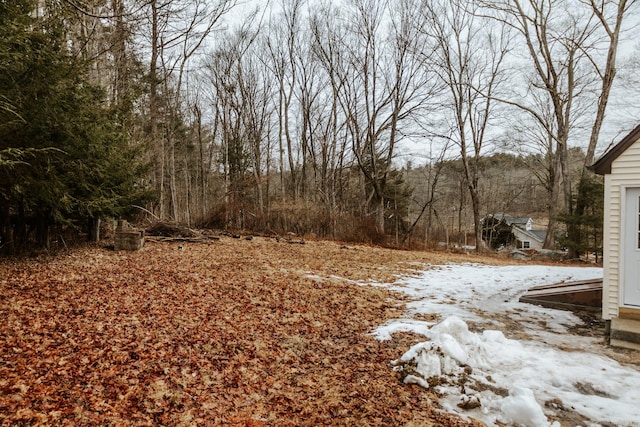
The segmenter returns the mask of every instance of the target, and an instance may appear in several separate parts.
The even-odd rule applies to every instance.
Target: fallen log
[[[188,237],[184,237],[176,236],[178,237],[166,236],[147,236],[147,241],[164,242],[179,242],[200,243],[208,241],[219,241],[221,238],[214,236],[208,236]]]

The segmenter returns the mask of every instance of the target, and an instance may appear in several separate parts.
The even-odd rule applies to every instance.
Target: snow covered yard
[[[571,312],[549,309],[518,302],[518,298],[529,288],[537,285],[602,277],[601,268],[542,266],[490,266],[474,264],[451,264],[438,266],[422,266],[425,270],[386,286],[411,298],[403,318],[393,320],[375,329],[374,334],[378,340],[389,340],[395,332],[412,332],[425,336],[425,341],[414,346],[394,362],[394,369],[400,372],[405,382],[419,384],[437,395],[441,404],[450,411],[483,421],[488,425],[510,425],[531,427],[548,426],[634,426],[640,419],[640,398],[636,392],[640,380],[640,367],[632,365],[622,365],[609,357],[602,337],[595,338],[576,335],[570,331],[584,321]]]

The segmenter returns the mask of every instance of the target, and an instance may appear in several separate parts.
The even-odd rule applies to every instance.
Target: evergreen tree
[[[559,244],[567,249],[578,258],[583,254],[594,253],[597,261],[601,255],[602,251],[603,220],[604,206],[604,186],[603,179],[597,176],[584,174],[581,178],[580,184],[582,193],[574,195],[576,202],[581,204],[580,209],[573,213],[563,213],[559,215],[559,220],[564,223],[569,231],[558,239]]]
[[[86,65],[73,56],[67,45],[63,17],[50,14],[38,19],[32,13],[36,4],[28,0],[0,3],[0,98],[2,102],[0,109],[0,245],[19,246],[32,237],[39,245],[48,246],[51,226],[65,226],[81,227],[94,217],[122,214],[132,202],[144,195],[135,183],[142,171],[135,152],[127,143],[125,135],[115,124],[114,115],[107,104],[102,90],[87,81]]]

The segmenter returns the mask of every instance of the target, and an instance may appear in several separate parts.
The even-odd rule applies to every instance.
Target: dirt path
[[[219,241],[200,244],[148,243],[142,251],[131,253],[89,248],[51,258],[0,262],[0,352],[0,421],[1,425],[30,424],[78,425],[292,425],[413,425],[464,426],[470,423],[438,411],[423,388],[401,384],[389,364],[409,347],[412,336],[402,336],[391,342],[377,342],[367,334],[376,326],[403,312],[393,296],[383,289],[346,283],[338,279],[321,281],[308,276],[337,276],[353,280],[391,281],[395,274],[408,273],[418,263],[438,263],[448,261],[491,261],[480,258],[385,250],[360,246],[349,248],[333,242],[309,242],[300,246],[263,238],[249,240],[225,238]]]

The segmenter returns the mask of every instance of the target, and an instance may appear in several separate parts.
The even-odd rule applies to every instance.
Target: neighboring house
[[[484,227],[489,228],[490,224],[492,229],[496,231],[495,236],[502,235],[505,231],[512,233],[514,241],[506,242],[509,245],[513,245],[518,249],[531,249],[538,250],[542,249],[546,235],[546,231],[542,230],[534,230],[533,225],[532,218],[528,217],[516,217],[503,213],[488,214],[483,220]],[[486,241],[491,241],[493,234],[491,229],[488,233],[483,233]]]
[[[611,338],[611,345],[640,349],[640,126],[638,126],[598,160],[592,167],[595,172],[604,176],[605,186],[603,248],[604,269],[603,276],[603,297],[602,316],[607,322]]]

